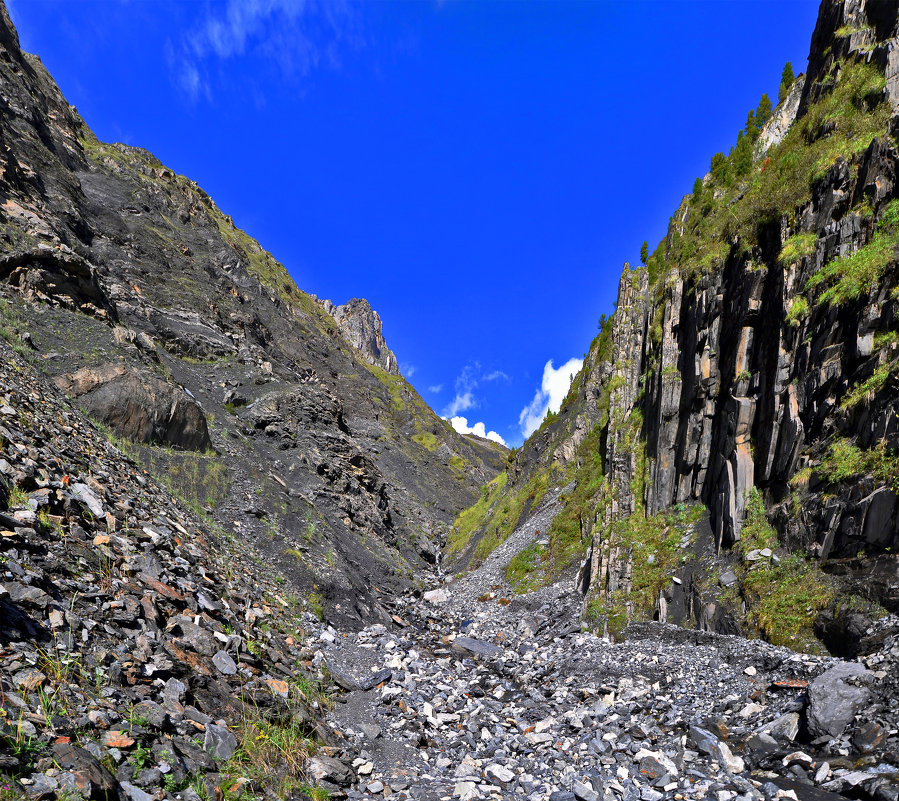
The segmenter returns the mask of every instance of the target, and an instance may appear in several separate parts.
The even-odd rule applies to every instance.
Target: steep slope
[[[491,444],[459,436],[430,410],[399,374],[376,315],[363,300],[336,307],[323,305],[297,288],[282,266],[233,223],[195,183],[170,171],[144,149],[100,143],[64,98],[37,58],[22,53],[5,8],[0,15],[1,148],[0,274],[6,335],[115,436],[131,441],[130,452],[194,505],[242,537],[251,537],[304,591],[320,593],[332,618],[384,618],[377,593],[408,586],[419,569],[435,561],[445,528],[459,510],[474,501],[477,487],[493,477],[505,454]]]
[[[317,625],[315,599],[304,599],[250,546],[190,512],[114,446],[29,364],[0,341],[0,609],[0,792],[4,798],[148,799],[163,793],[184,798],[212,797],[224,787],[231,797],[284,797],[306,786],[307,755],[339,741],[322,720],[328,681],[305,644],[306,628]]]
[[[812,628],[832,648],[849,652],[875,614],[899,609],[899,536],[897,396],[897,246],[899,242],[896,130],[899,93],[897,74],[897,8],[891,3],[824,0],[813,38],[807,75],[782,88],[782,102],[772,111],[764,97],[729,155],[718,154],[671,219],[668,235],[639,270],[624,266],[615,314],[605,321],[558,416],[546,422],[521,449],[505,477],[458,519],[450,539],[457,549],[481,536],[481,556],[525,519],[548,488],[573,482],[545,540],[514,559],[506,574],[522,587],[543,583],[579,566],[587,613],[602,629],[617,630],[630,619],[667,618],[721,631],[760,634],[788,645],[812,644]]]

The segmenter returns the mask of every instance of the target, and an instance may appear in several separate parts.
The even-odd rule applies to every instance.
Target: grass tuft
[[[849,256],[832,260],[812,275],[807,284],[807,289],[823,289],[818,301],[833,306],[839,306],[867,295],[872,286],[882,279],[888,266],[896,262],[896,250],[899,243],[899,200],[893,200],[887,205],[870,242]]]

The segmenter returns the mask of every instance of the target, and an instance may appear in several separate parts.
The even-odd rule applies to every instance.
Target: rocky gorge
[[[899,799],[899,514],[895,376],[899,189],[896,184],[899,14],[893,2],[823,0],[805,74],[783,88],[780,103],[695,185],[643,267],[622,271],[615,314],[605,319],[563,406],[516,452],[455,430],[432,412],[402,376],[376,311],[360,298],[338,305],[308,295],[195,184],[138,148],[99,143],[35,56],[22,53],[6,8],[0,15],[0,798],[169,800],[282,798],[525,799],[529,801]]]

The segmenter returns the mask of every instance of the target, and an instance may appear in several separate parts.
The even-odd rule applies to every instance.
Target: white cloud
[[[361,19],[354,0],[229,0],[210,5],[205,17],[196,27],[182,35],[177,56],[172,53],[169,59],[176,80],[193,102],[202,94],[211,99],[209,75],[217,74],[211,60],[226,60],[251,55],[271,64],[280,76],[290,79],[305,77],[320,66],[339,68],[341,47],[360,48],[363,43],[358,31]]]
[[[541,386],[536,392],[532,402],[522,410],[519,417],[519,424],[523,433],[526,438],[536,431],[548,411],[558,412],[565,397],[570,387],[571,381],[581,368],[583,363],[582,359],[572,358],[557,369],[553,368],[553,360],[549,360],[545,366]]]
[[[470,390],[463,393],[457,393],[453,400],[448,406],[445,413],[447,417],[454,417],[460,412],[471,408],[477,405],[472,392]]]
[[[492,372],[483,376],[483,381],[489,382],[501,379],[505,381],[509,381],[512,379],[508,374],[501,370],[496,370]]]
[[[480,366],[476,361],[475,363],[466,365],[455,381],[455,395],[453,399],[445,408],[443,414],[445,418],[452,418],[460,413],[478,405],[473,391],[478,385],[476,374]]]
[[[417,369],[415,365],[408,364],[400,365],[400,371],[405,377],[410,378],[414,375]]]
[[[434,385],[430,385],[428,388],[428,391],[433,394],[439,394],[443,389],[443,384],[438,384]]]
[[[486,431],[486,425],[482,422],[476,422],[473,426],[469,426],[466,417],[454,416],[449,421],[456,432],[463,435],[470,434],[489,440],[493,441],[506,446],[506,442],[501,435],[494,431]]]

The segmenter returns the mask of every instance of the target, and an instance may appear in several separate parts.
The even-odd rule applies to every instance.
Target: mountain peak
[[[342,335],[368,363],[378,367],[393,375],[400,375],[396,356],[388,346],[383,335],[382,322],[380,316],[365,299],[353,298],[343,305],[336,305],[326,299],[320,300],[316,299],[320,306],[335,320]]]

